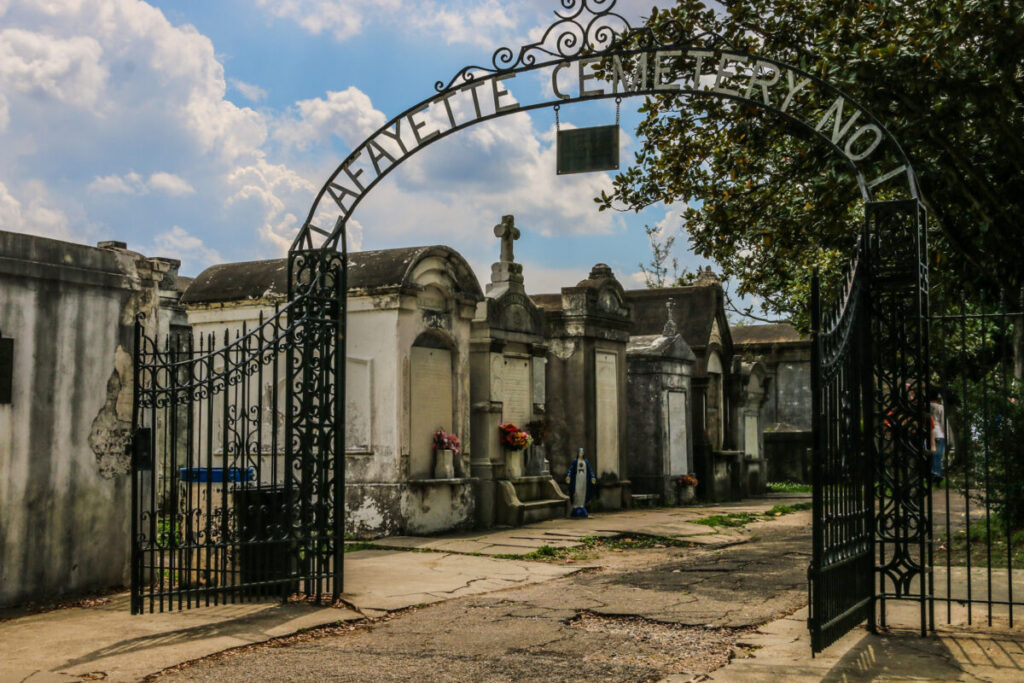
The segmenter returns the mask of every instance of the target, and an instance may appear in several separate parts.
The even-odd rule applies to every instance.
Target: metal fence
[[[1024,359],[1024,305],[1021,295],[1010,297],[1002,295],[983,302],[982,297],[960,298],[929,317],[932,373],[929,400],[934,430],[929,437],[932,485],[932,514],[933,602],[939,603],[947,623],[955,620],[958,605],[965,607],[968,624],[981,619],[991,625],[994,619],[1006,619],[1012,626],[1024,603],[1024,389],[1021,366]]]

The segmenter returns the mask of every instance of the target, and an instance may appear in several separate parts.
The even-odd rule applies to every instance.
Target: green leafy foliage
[[[1024,259],[1020,220],[1024,213],[1024,176],[1019,169],[1024,153],[1024,2],[938,0],[927,3],[789,0],[722,0],[716,11],[695,0],[679,0],[676,6],[651,18],[652,23],[670,15],[696,34],[708,29],[722,35],[738,48],[798,66],[845,91],[882,121],[903,147],[917,173],[929,215],[933,297],[958,294],[966,285],[982,291],[1020,288]],[[767,313],[790,317],[805,330],[810,274],[815,266],[821,268],[827,301],[835,287],[840,267],[863,223],[861,194],[844,160],[819,141],[763,109],[714,98],[690,98],[670,93],[645,100],[637,133],[642,144],[631,167],[616,177],[612,193],[597,198],[600,207],[634,211],[658,202],[687,204],[682,220],[695,253],[718,263],[739,294],[760,297]]]

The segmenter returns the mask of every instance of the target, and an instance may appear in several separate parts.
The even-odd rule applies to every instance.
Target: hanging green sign
[[[601,126],[557,131],[557,174],[565,174],[615,170],[619,169],[619,125],[614,125]]]

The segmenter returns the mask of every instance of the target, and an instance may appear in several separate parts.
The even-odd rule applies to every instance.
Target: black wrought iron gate
[[[812,413],[815,450],[813,460],[813,552],[809,578],[811,590],[809,619],[813,651],[820,651],[858,623],[873,618],[874,526],[872,451],[870,444],[870,353],[866,235],[862,236],[845,274],[842,290],[834,303],[823,313],[817,272],[812,280]]]
[[[248,323],[214,333],[163,334],[153,327],[159,321],[137,320],[135,333],[132,477],[132,613],[301,594],[313,598],[339,597],[342,587],[344,471],[344,357],[346,258],[343,250],[292,251],[289,262],[290,301]]]
[[[814,478],[812,560],[809,570],[812,649],[819,652],[865,619],[873,631],[878,618],[884,625],[886,599],[918,600],[922,633],[932,626],[931,497],[927,443],[928,342],[927,329],[928,289],[924,211],[918,201],[869,202],[866,226],[847,269],[841,290],[832,304],[823,311],[817,277],[812,286],[812,377],[814,445],[813,470]]]

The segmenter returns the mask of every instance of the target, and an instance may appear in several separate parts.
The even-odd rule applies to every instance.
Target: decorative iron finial
[[[678,331],[675,322],[675,318],[676,302],[674,298],[670,298],[665,301],[666,311],[666,321],[662,333],[662,337],[671,337],[677,335]]]
[[[577,56],[583,53],[597,53],[609,49],[620,39],[634,31],[628,21],[621,15],[613,11],[617,0],[559,0],[566,13],[553,12],[558,20],[547,28],[540,40],[523,46],[516,51],[508,47],[501,47],[492,54],[492,67],[470,66],[464,67],[446,84],[442,81],[435,82],[435,90],[442,91],[451,87],[457,82],[466,83],[474,81],[477,77],[475,72],[494,73],[535,65],[546,58],[564,59]]]

